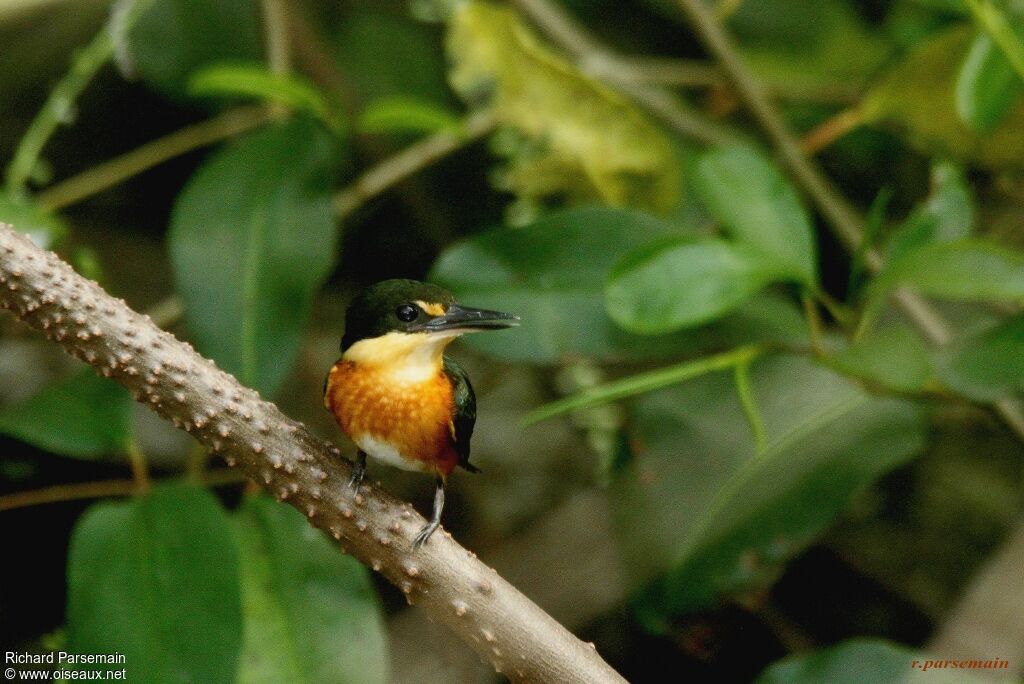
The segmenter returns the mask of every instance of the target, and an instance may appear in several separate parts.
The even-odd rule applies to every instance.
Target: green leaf
[[[468,335],[464,343],[482,352],[513,361],[550,364],[581,357],[615,361],[673,357],[708,349],[719,349],[759,339],[803,340],[806,328],[796,307],[779,297],[761,296],[711,327],[661,336],[639,336],[622,330],[611,321],[604,309],[603,290],[608,271],[624,252],[655,239],[686,234],[686,229],[634,211],[589,207],[552,213],[523,228],[504,228],[482,233],[447,248],[431,269],[430,279],[451,290],[461,302],[519,313],[523,322],[519,328],[492,335]]]
[[[262,34],[257,3],[247,0],[155,0],[127,33],[127,52],[131,67],[152,87],[173,98],[184,99],[188,94],[188,80],[193,73],[209,65],[228,60],[260,61],[262,53]]]
[[[35,244],[45,249],[51,249],[67,235],[67,226],[60,217],[41,208],[28,197],[19,197],[4,188],[0,188],[0,222],[9,223],[18,231],[29,235]]]
[[[318,118],[338,133],[343,129],[344,123],[332,113],[324,97],[308,79],[294,74],[275,74],[259,63],[216,63],[201,69],[190,76],[188,82],[189,94],[198,97],[210,96],[225,97],[252,97],[284,104],[294,110],[307,112]]]
[[[446,46],[452,65],[449,77],[454,90],[473,106],[487,99],[498,121],[519,133],[526,140],[511,151],[512,159],[503,184],[523,200],[538,200],[550,197],[575,203],[601,202],[612,206],[638,208],[665,215],[674,209],[678,199],[680,170],[671,143],[634,104],[584,74],[541,43],[513,9],[485,2],[471,1],[458,4],[449,19]]]
[[[961,67],[956,84],[956,110],[961,119],[979,133],[989,132],[1003,120],[1020,96],[1022,82],[1007,59],[987,34],[983,33],[975,38]]]
[[[360,115],[358,125],[360,132],[377,134],[392,133],[431,133],[441,130],[456,130],[459,125],[459,117],[449,110],[428,102],[408,97],[389,97],[377,100],[369,104]]]
[[[778,270],[792,275],[796,279],[811,287],[816,285],[817,262],[812,223],[808,212],[795,191],[773,164],[756,151],[743,145],[709,150],[697,161],[694,181],[699,194],[710,211],[736,240],[757,250]]]
[[[884,71],[862,100],[859,111],[864,122],[890,128],[903,135],[911,145],[926,154],[950,157],[974,165],[980,165],[994,169],[1021,169],[1024,158],[1024,103],[1019,99],[1006,117],[988,133],[980,135],[966,125],[957,113],[954,96],[956,71],[950,67],[964,58],[973,39],[973,30],[968,26],[961,24],[931,37],[910,51],[903,60]]]
[[[959,343],[948,349],[939,368],[939,377],[948,386],[962,395],[980,401],[993,401],[1013,393],[1024,391],[1024,315],[1018,315],[982,333]]]
[[[852,257],[848,279],[847,288],[849,298],[853,299],[859,294],[865,269],[866,254],[875,246],[876,239],[885,223],[888,207],[893,195],[893,188],[886,186],[878,192],[869,209],[865,218],[865,227],[863,236]]]
[[[842,0],[822,0],[812,3],[801,0],[776,0],[770,3],[756,2],[740,2],[727,21],[741,37],[739,44],[744,60],[759,79],[771,89],[796,93],[861,92],[869,77],[891,56],[892,44],[885,31],[877,31],[855,7]],[[679,17],[677,5],[668,0],[672,13]]]
[[[873,295],[904,285],[912,287],[925,294],[957,300],[972,300],[999,299],[1013,301],[1024,301],[1024,255],[991,242],[975,239],[925,245],[888,265],[869,288]]]
[[[199,348],[244,382],[269,396],[274,394],[296,358],[313,297],[334,263],[336,229],[331,208],[332,171],[338,158],[330,136],[311,119],[297,118],[233,141],[202,164],[177,199],[172,213],[169,244],[178,290],[186,305],[186,320]]]
[[[450,105],[451,97],[445,74],[445,60],[438,28],[415,20],[406,13],[394,11],[377,3],[317,3],[325,14],[328,7],[334,4],[339,10],[336,17],[324,16],[341,70],[351,85],[358,102],[363,104],[390,97],[408,97],[442,106]]]
[[[666,617],[713,606],[722,594],[759,590],[776,578],[784,562],[811,542],[839,515],[852,494],[908,459],[924,445],[925,427],[921,412],[913,403],[868,395],[851,382],[801,357],[779,356],[759,359],[751,365],[751,390],[763,419],[767,447],[758,454],[731,377],[725,374],[706,375],[681,386],[646,395],[633,403],[628,424],[636,452],[632,465],[613,486],[616,525],[625,554],[637,581],[660,577],[644,593],[638,606],[646,623],[654,628]]]
[[[902,286],[909,286],[924,294],[948,299],[969,301],[992,300],[1024,301],[1024,254],[978,238],[951,242],[941,242],[925,245],[897,260],[888,262],[866,289],[866,300],[860,324],[860,334],[869,329],[881,311],[890,292]]]
[[[875,382],[885,387],[899,391],[913,392],[922,390],[932,376],[930,350],[920,335],[908,326],[896,324],[865,335],[846,348],[835,353],[831,359],[836,368],[845,373]]]
[[[130,680],[154,682],[234,682],[242,639],[242,620],[238,580],[238,559],[227,516],[213,496],[204,490],[185,485],[159,485],[147,494],[127,502],[95,504],[83,515],[72,534],[68,564],[67,627],[70,653],[123,653]],[[96,665],[96,669],[109,669],[110,665]]]
[[[931,174],[931,191],[927,199],[913,211],[891,238],[888,250],[888,259],[896,260],[925,244],[940,242],[951,242],[966,238],[970,235],[974,219],[974,202],[969,186],[962,169],[951,163],[941,162],[933,166]]]
[[[353,558],[341,554],[322,532],[310,526],[300,512],[264,497],[247,499],[234,520],[240,555],[242,603],[245,620],[245,638],[238,679],[241,684],[264,682],[317,683],[322,682],[383,683],[389,681],[386,633],[377,598],[366,569]]]
[[[952,660],[947,657],[938,657],[898,644],[878,639],[859,638],[845,641],[835,646],[803,654],[791,655],[767,667],[754,684],[817,684],[825,682],[832,684],[858,684],[865,682],[933,682],[937,684],[978,684],[984,680],[968,672],[973,663],[983,663],[987,661]]]
[[[0,412],[0,431],[43,450],[67,456],[90,458],[107,455],[123,453],[131,437],[131,398],[125,390],[110,379],[98,376],[89,367],[69,378],[48,387],[21,403],[6,407]]]
[[[699,325],[715,319],[736,308],[768,284],[776,274],[765,265],[758,255],[740,247],[716,238],[692,239],[672,238],[642,246],[627,254],[611,271],[605,292],[607,310],[613,320],[627,330],[640,334],[659,334],[685,327]]]

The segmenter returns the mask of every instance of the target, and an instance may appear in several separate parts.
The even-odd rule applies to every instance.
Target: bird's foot
[[[433,520],[423,527],[416,535],[413,541],[412,550],[416,551],[424,545],[430,537],[439,527],[439,522]]]
[[[349,486],[354,492],[358,493],[366,472],[366,454],[360,451],[353,466],[351,477],[349,481]]]

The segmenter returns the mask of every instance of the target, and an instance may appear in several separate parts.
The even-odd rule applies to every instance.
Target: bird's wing
[[[452,422],[452,434],[459,457],[459,465],[471,472],[479,472],[478,468],[470,464],[470,443],[476,419],[476,401],[475,394],[465,370],[456,362],[448,356],[444,356],[443,363],[444,371],[452,383],[454,407]]]

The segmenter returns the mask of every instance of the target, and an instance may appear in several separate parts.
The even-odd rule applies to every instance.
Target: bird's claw
[[[418,551],[427,541],[440,525],[435,522],[430,522],[419,531],[414,538],[412,546],[412,551]]]
[[[357,455],[349,482],[349,486],[354,492],[358,493],[366,472],[366,455],[361,450]]]

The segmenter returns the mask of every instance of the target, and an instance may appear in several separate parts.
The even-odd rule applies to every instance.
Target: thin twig
[[[748,71],[721,26],[701,0],[677,0],[680,6],[709,51],[720,63],[735,92],[745,104],[778,151],[783,163],[809,195],[844,242],[855,249],[860,243],[862,231],[857,213],[806,157],[795,138],[790,134],[784,121],[769,101],[761,84]]]
[[[287,75],[291,69],[291,62],[289,42],[288,15],[284,0],[262,0],[261,4],[268,69],[276,75]],[[282,103],[270,103],[269,109],[273,118],[278,119],[287,116],[288,108]]]
[[[16,195],[24,193],[26,183],[31,177],[46,144],[59,126],[74,121],[76,101],[103,65],[114,55],[114,46],[109,23],[105,23],[89,43],[74,55],[70,69],[51,90],[44,104],[21,139],[6,172],[7,190]],[[135,0],[118,14],[119,29],[126,32],[148,7],[151,0]]]
[[[56,485],[40,489],[17,492],[0,496],[0,511],[10,510],[38,505],[64,502],[85,499],[94,499],[112,497],[129,496],[143,493],[145,489],[133,478]],[[244,475],[232,469],[223,468],[206,472],[201,483],[209,487],[218,487],[246,481]],[[176,477],[163,479],[180,479]]]
[[[59,125],[73,122],[76,100],[102,66],[109,60],[113,53],[113,47],[106,23],[87,46],[75,55],[72,67],[51,91],[46,101],[21,139],[6,172],[7,189],[12,193],[18,194],[23,192],[38,163],[44,147]]]
[[[335,195],[333,205],[336,215],[343,220],[367,201],[389,189],[417,172],[470,143],[482,138],[495,128],[495,120],[490,111],[479,111],[467,117],[457,131],[439,131],[411,145],[395,155],[384,160],[366,171],[350,185]]]
[[[151,483],[149,473],[149,468],[147,458],[138,443],[135,439],[131,439],[127,446],[127,450],[128,458],[133,478],[137,491],[144,492],[148,490]]]
[[[264,105],[235,108],[208,120],[191,125],[145,144],[124,154],[109,160],[38,193],[37,200],[43,208],[53,211],[63,208],[116,185],[148,169],[178,156],[255,128],[271,120],[268,110]]]
[[[348,485],[352,467],[336,448],[316,436],[177,339],[76,273],[53,253],[41,250],[26,236],[0,224],[0,306],[63,346],[67,352],[123,385],[140,401],[180,428],[304,514],[312,524],[328,531],[341,547],[397,585],[410,603],[416,603],[453,631],[500,672],[517,682],[620,682],[624,681],[601,657],[446,534],[437,534],[417,552],[410,551],[412,538],[425,521],[408,505],[375,486],[353,492]]]
[[[709,51],[719,62],[735,89],[778,152],[782,162],[790,174],[816,205],[832,230],[849,251],[856,252],[864,238],[863,224],[856,212],[803,152],[796,138],[767,98],[761,85],[746,68],[728,36],[701,0],[676,0]],[[935,345],[945,345],[952,339],[953,333],[949,324],[928,302],[914,292],[902,290],[894,294],[894,301],[911,322]],[[1024,440],[1024,409],[1019,401],[1004,399],[993,404],[996,411],[1020,438]],[[876,248],[865,250],[865,266],[873,273],[882,267],[882,257]]]
[[[634,81],[644,84],[688,88],[727,88],[729,84],[719,68],[702,60],[641,56],[616,55],[612,66],[606,61],[587,61],[590,75],[602,79],[628,73]],[[860,93],[858,88],[842,84],[824,84],[795,82],[791,80],[777,80],[765,84],[769,93],[774,98],[804,102],[851,104],[857,101]]]
[[[289,43],[288,12],[284,0],[261,0],[268,68],[271,72],[277,74],[287,74],[291,69],[291,63]]]

